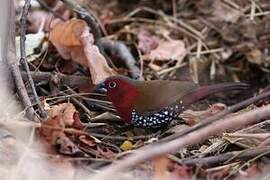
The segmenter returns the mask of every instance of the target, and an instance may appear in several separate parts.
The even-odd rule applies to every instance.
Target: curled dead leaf
[[[225,105],[221,103],[217,103],[212,105],[211,106],[211,107],[206,110],[202,111],[198,111],[188,110],[183,112],[180,116],[188,125],[194,125],[201,121],[202,120],[214,115],[221,111],[225,109],[226,105]]]
[[[83,156],[84,153],[80,150],[78,146],[67,137],[64,133],[60,133],[55,141],[55,144],[54,145],[59,147],[59,149],[58,149],[61,154],[68,155],[79,155]]]
[[[168,60],[172,59],[180,61],[183,59],[186,53],[186,50],[184,42],[180,40],[169,40],[171,41],[160,40],[157,48],[151,51],[150,53],[143,56],[144,59],[157,60]]]
[[[68,60],[72,60],[90,69],[91,78],[93,83],[96,84],[102,81],[106,78],[110,76],[117,74],[113,69],[109,67],[104,56],[100,52],[98,48],[94,43],[93,35],[90,32],[90,30],[85,21],[76,19],[72,19],[66,22],[59,22],[55,24],[50,34],[49,39],[56,48],[63,59]]]
[[[39,131],[40,135],[40,137],[45,139],[50,145],[56,146],[58,150],[61,154],[70,155],[82,155],[83,153],[73,141],[65,134],[64,129],[68,126],[73,126],[73,125],[78,123],[78,120],[76,116],[76,110],[73,104],[69,103],[61,103],[63,104],[56,105],[49,108],[48,113],[48,118],[47,120],[42,122],[41,127]]]
[[[145,29],[144,30],[143,28],[139,30],[138,35],[138,47],[142,52],[144,54],[149,54],[150,52],[158,47],[158,43],[159,39],[155,36],[150,34],[150,32]]]
[[[62,123],[66,126],[70,126],[73,125],[74,121],[74,114],[76,111],[75,106],[73,104],[69,103],[63,103],[58,105],[52,106],[52,107],[48,112],[49,117],[53,118],[56,117],[61,117],[61,119]]]

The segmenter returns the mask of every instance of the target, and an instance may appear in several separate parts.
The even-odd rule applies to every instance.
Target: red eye
[[[115,84],[117,83],[113,81],[108,84],[109,88],[113,89],[114,88],[115,88],[117,84]]]

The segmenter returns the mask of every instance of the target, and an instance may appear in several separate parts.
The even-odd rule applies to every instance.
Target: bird
[[[126,122],[140,128],[151,129],[165,127],[174,119],[192,104],[215,93],[226,91],[247,89],[250,85],[239,82],[229,82],[203,86],[199,86],[198,84],[191,81],[163,80],[153,80],[147,81],[135,80],[125,76],[119,75],[107,77],[103,82],[96,85],[96,89],[104,92],[109,100],[115,108],[119,116]]]

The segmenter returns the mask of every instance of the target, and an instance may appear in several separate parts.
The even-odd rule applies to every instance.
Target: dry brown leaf
[[[81,142],[88,146],[88,147],[92,147],[96,146],[96,144],[95,140],[88,136],[82,135],[80,136],[79,137],[80,142]]]
[[[186,50],[184,42],[180,40],[169,40],[171,41],[160,40],[159,43],[158,47],[150,52],[150,54],[144,55],[144,59],[157,60],[167,60],[174,59],[180,61],[183,59],[186,53]]]
[[[62,104],[51,106],[53,107],[49,109],[48,113],[49,117],[53,118],[56,117],[61,117],[61,120],[64,126],[72,126],[74,122],[74,114],[76,111],[75,106],[73,104],[69,103],[62,103]]]
[[[257,48],[251,50],[245,54],[247,59],[250,63],[258,64],[258,65],[262,64],[262,56],[263,56],[262,52],[258,49],[255,49]]]
[[[67,137],[64,133],[60,133],[54,136],[58,138],[56,139],[55,140],[54,145],[57,147],[59,147],[58,151],[62,154],[66,155],[70,155],[83,156],[84,154],[74,142],[69,139],[71,138]]]
[[[103,146],[105,147],[97,146],[97,151],[101,156],[106,158],[109,159],[113,159],[116,155],[114,152],[107,147]]]
[[[77,118],[76,115],[76,110],[73,104],[69,103],[61,103],[63,104],[56,105],[51,107],[48,112],[48,116],[49,116],[47,120],[42,122],[40,130],[40,137],[41,139],[45,139],[50,145],[57,146],[60,153],[67,155],[74,155],[83,154],[80,150],[66,135],[64,131],[65,127],[67,126],[71,126],[76,123],[77,120],[73,118]],[[45,147],[47,146],[47,149],[50,149],[48,145],[44,142],[43,141],[43,146]]]
[[[54,25],[49,37],[49,39],[56,48],[63,59],[68,60],[72,59],[74,61],[84,66],[89,68],[91,76],[92,82],[96,84],[102,81],[106,78],[110,76],[117,74],[113,69],[109,67],[104,56],[100,52],[98,48],[94,43],[93,35],[89,32],[90,30],[85,21],[76,19],[71,20],[66,22],[59,22],[55,25]]]
[[[78,141],[79,139],[79,147],[85,152],[89,155],[96,157],[101,157],[107,159],[113,159],[116,155],[115,151],[116,152],[117,152],[115,148],[107,145],[102,142],[101,141],[90,136],[82,135],[80,135]]]
[[[188,110],[183,112],[180,116],[188,125],[192,125],[196,124],[202,120],[214,115],[221,111],[225,109],[226,105],[225,105],[221,103],[217,103],[212,105],[211,106],[211,107],[206,110],[202,111],[198,111]]]
[[[88,66],[90,70],[92,80],[94,84],[96,84],[102,81],[108,77],[111,76],[115,75],[116,73],[114,70],[109,67],[104,56],[101,54],[97,46],[93,45],[91,41],[88,39],[92,38],[92,36],[86,28],[85,30],[82,37],[83,37],[84,51],[88,61]]]
[[[209,173],[210,180],[211,179],[224,179],[230,172],[230,167],[228,166],[226,167],[225,165],[225,167],[220,170],[220,169],[216,171],[212,172]]]
[[[251,166],[247,168],[244,172],[242,170],[242,173],[238,173],[238,174],[235,179],[238,180],[245,180],[262,179],[260,178],[259,177],[262,173],[257,164],[255,163],[254,163],[250,165]],[[261,178],[263,179],[265,178]]]
[[[241,16],[242,15],[240,11],[240,10],[234,8],[226,3],[221,2],[223,1],[209,0],[203,0],[201,1],[197,1],[196,3],[199,11],[201,11],[204,15],[205,13],[206,18],[213,20],[211,21],[219,22],[223,21],[225,22],[236,23]]]
[[[148,54],[153,50],[157,48],[159,43],[158,44],[159,39],[155,36],[150,34],[150,32],[143,28],[141,28],[138,33],[138,47],[141,51],[144,54]]]
[[[191,179],[191,175],[190,174],[191,168],[183,165],[174,164],[173,169],[170,175],[170,180],[189,180]]]
[[[152,161],[154,169],[155,179],[156,180],[167,180],[169,179],[167,175],[166,174],[167,169],[169,165],[170,161],[164,154],[163,156],[159,156],[154,158]]]
[[[241,12],[239,10],[232,8],[234,7],[229,6],[221,1],[213,1],[213,11],[214,9],[212,16],[216,18],[217,19],[222,20],[226,22],[236,23],[240,17],[241,16]]]

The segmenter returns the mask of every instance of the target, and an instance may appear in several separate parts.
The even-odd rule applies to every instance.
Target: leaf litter
[[[74,82],[71,87],[65,84],[54,84],[52,79],[37,78],[33,76],[40,96],[46,99],[46,109],[48,113],[48,118],[42,122],[38,130],[39,136],[38,141],[45,147],[43,152],[55,156],[61,155],[61,159],[55,163],[68,167],[72,173],[68,176],[73,180],[74,174],[72,168],[75,164],[68,157],[75,159],[79,157],[85,159],[81,161],[92,170],[99,169],[130,152],[143,146],[184,130],[187,126],[193,126],[225,109],[230,105],[258,93],[269,84],[269,2],[263,0],[248,2],[242,0],[224,1],[205,0],[197,1],[188,1],[182,0],[169,2],[139,1],[131,3],[116,1],[107,4],[104,0],[90,4],[84,2],[87,11],[97,13],[98,25],[103,30],[102,40],[113,41],[122,41],[136,61],[132,66],[138,66],[145,80],[160,79],[195,79],[201,84],[207,84],[225,81],[242,81],[249,82],[253,87],[243,98],[236,93],[221,94],[196,104],[180,115],[181,120],[174,120],[169,126],[167,130],[159,132],[152,139],[146,135],[153,132],[127,127],[115,115],[115,110],[102,94],[92,93],[90,88],[86,94],[77,87],[82,85],[71,77],[70,81]],[[266,155],[257,154],[248,156],[244,159],[235,157],[227,159],[226,163],[207,164],[208,157],[213,159],[217,156],[236,151],[240,153],[259,147],[267,148],[269,144],[269,121],[264,121],[253,126],[214,136],[203,142],[186,148],[176,153],[154,158],[150,166],[139,165],[134,170],[133,178],[139,177],[143,174],[156,179],[186,179],[195,178],[224,179],[228,178],[239,179],[256,177],[263,177],[269,167],[267,164],[269,160]],[[29,32],[36,33],[41,29],[46,36],[41,43],[48,43],[47,52],[41,51],[39,55],[31,58],[33,66],[31,70],[52,73],[66,73],[82,77],[89,76],[89,84],[96,84],[108,77],[117,74],[129,75],[128,60],[124,64],[112,54],[106,53],[93,33],[87,22],[73,15],[73,12],[65,8],[65,3],[61,5],[60,11],[53,3],[49,6],[54,10],[63,15],[66,21],[62,21],[46,13],[44,9],[30,11],[30,19],[33,24],[28,27]],[[256,106],[250,106],[230,116],[255,108],[260,108],[262,103],[268,104],[267,100]],[[97,122],[93,119],[105,112],[113,113],[107,118],[99,118]],[[191,159],[195,160],[193,164],[185,165]],[[199,163],[205,158],[207,162],[202,165]],[[67,70],[61,71],[65,65]],[[30,40],[30,33],[26,38]],[[33,46],[29,51],[33,53]],[[45,26],[41,27],[42,22]]]

